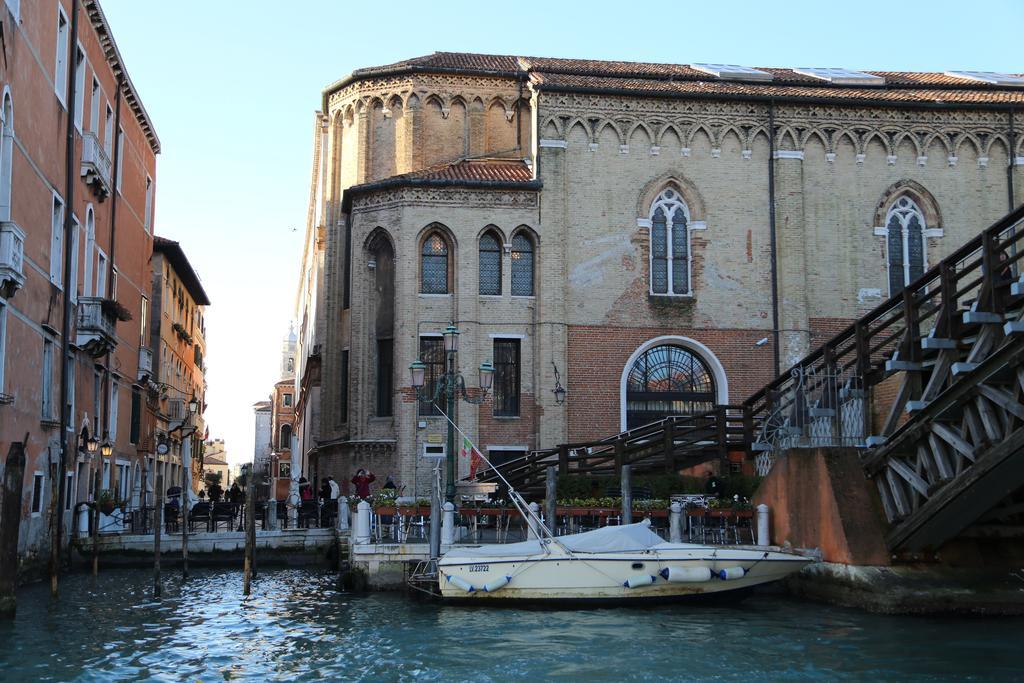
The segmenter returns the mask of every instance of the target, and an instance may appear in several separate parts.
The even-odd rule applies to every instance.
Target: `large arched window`
[[[686,295],[690,294],[688,209],[677,190],[667,187],[654,201],[651,208],[650,289],[651,294],[660,295]]]
[[[925,222],[922,211],[909,196],[902,195],[893,202],[886,215],[886,225],[889,284],[890,296],[896,295],[906,286],[921,276],[925,268],[925,255],[924,234]]]
[[[423,243],[421,254],[421,293],[430,294],[449,294],[449,245],[441,232],[435,230],[428,235]]]
[[[279,450],[291,450],[291,440],[292,428],[290,424],[285,424],[280,427]]]
[[[513,238],[511,256],[511,295],[516,296],[534,296],[534,246],[532,241],[526,233],[520,231]]]
[[[714,407],[717,395],[712,371],[702,359],[685,347],[670,344],[651,347],[637,358],[629,370],[626,382],[626,428],[630,429],[674,415],[686,415],[710,410]]]
[[[484,295],[500,295],[502,286],[501,257],[501,242],[494,231],[488,231],[481,236],[479,243],[479,294]]]

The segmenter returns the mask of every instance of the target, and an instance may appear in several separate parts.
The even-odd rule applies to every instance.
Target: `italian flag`
[[[460,471],[468,472],[467,479],[473,479],[483,459],[481,453],[474,447],[469,439],[464,436],[460,456]]]

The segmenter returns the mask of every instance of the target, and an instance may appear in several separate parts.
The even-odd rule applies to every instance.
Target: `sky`
[[[321,89],[355,69],[445,51],[677,63],[697,62],[786,67],[816,66],[874,70],[939,71],[951,70],[1024,71],[1015,33],[1024,23],[1024,0],[915,0],[692,2],[605,3],[601,2],[340,2],[305,0],[101,0],[126,66],[161,139],[162,151],[157,161],[156,234],[180,241],[212,301],[207,313],[208,410],[205,414],[212,438],[224,438],[231,463],[251,461],[254,438],[252,403],[267,398],[278,376],[281,342],[292,320],[309,192],[314,112],[319,108]]]

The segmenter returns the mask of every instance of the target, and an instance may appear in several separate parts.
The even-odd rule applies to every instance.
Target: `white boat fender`
[[[723,580],[735,580],[744,577],[746,573],[743,567],[737,566],[719,570],[717,573],[718,577]]]
[[[485,592],[494,592],[502,588],[508,584],[512,577],[507,575],[505,575],[485,584],[482,589]]]
[[[474,586],[461,577],[452,575],[448,575],[448,581],[457,587],[462,589],[469,593],[476,592]]]
[[[705,582],[710,580],[712,575],[711,570],[707,567],[666,567],[661,570],[660,574],[666,581],[674,583],[686,583]]]
[[[643,575],[635,575],[627,579],[623,584],[624,587],[631,588],[635,588],[653,584],[656,580],[656,576],[647,574]]]

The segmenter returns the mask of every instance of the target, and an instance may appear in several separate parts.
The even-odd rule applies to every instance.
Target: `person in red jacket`
[[[368,499],[370,496],[370,483],[375,482],[375,476],[372,472],[368,472],[363,469],[359,469],[350,482],[356,487],[356,495],[361,499]]]

